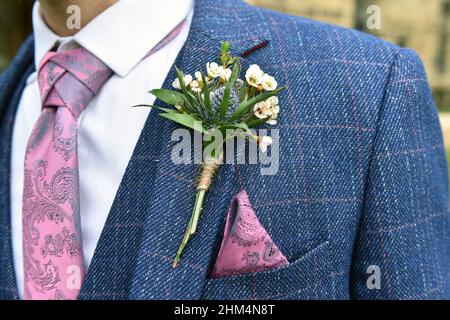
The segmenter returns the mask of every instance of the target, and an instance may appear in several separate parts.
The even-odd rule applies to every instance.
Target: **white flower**
[[[227,81],[230,79],[232,72],[233,71],[229,68],[225,68],[221,66],[219,67],[220,71],[220,77],[223,81]]]
[[[274,77],[271,76],[267,74],[264,74],[261,81],[263,89],[267,91],[272,91],[276,90],[277,86],[278,86],[277,82]]]
[[[203,76],[200,71],[198,71],[194,73],[196,79],[200,86],[201,87],[203,88],[204,84],[203,86],[204,81]],[[207,75],[205,77],[206,82],[209,84],[214,80]]]
[[[259,90],[261,86],[264,73],[263,72],[258,65],[254,64],[249,67],[249,68],[246,72],[246,73],[245,77],[249,85],[258,88]]]
[[[193,79],[191,75],[185,75],[183,79],[184,82],[187,87],[190,83],[191,83]],[[173,81],[172,85],[174,88],[180,90],[181,88],[180,82],[178,78],[177,78]]]
[[[258,137],[258,142],[260,150],[264,153],[266,153],[269,146],[272,145],[273,141],[271,137],[267,136],[261,136],[263,137]]]
[[[223,67],[219,66],[217,63],[213,62],[211,63],[207,63],[207,70],[208,76],[212,78],[216,78],[220,76],[221,68],[223,69]]]
[[[172,84],[173,88],[180,90],[181,88],[180,82],[178,78],[174,80]]]
[[[185,75],[183,79],[186,86],[190,84],[191,83],[193,79],[191,75]]]
[[[273,114],[270,118],[266,123],[270,125],[276,125],[277,123],[277,114]]]
[[[279,100],[277,96],[271,96],[271,97],[267,99],[267,102],[271,104],[272,105],[277,105],[279,104]]]
[[[196,80],[193,80],[190,84],[191,90],[196,93],[200,93],[202,90],[200,83]]]
[[[272,115],[270,108],[270,105],[265,101],[263,101],[258,103],[254,106],[254,110],[253,110],[256,117],[260,119],[265,119]]]
[[[279,103],[279,99],[275,96],[269,97],[266,101],[270,106],[271,113],[274,114],[278,114],[280,110]]]
[[[255,105],[253,110],[256,117],[260,119],[263,119],[270,118],[268,122],[270,124],[277,124],[275,123],[277,122],[272,120],[276,120],[276,115],[279,113],[280,109],[278,104],[279,102],[278,98],[275,96],[271,97],[265,101],[260,102]]]

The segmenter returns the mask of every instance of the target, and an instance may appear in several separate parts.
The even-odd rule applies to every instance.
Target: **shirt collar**
[[[33,24],[35,40],[35,64],[37,68],[47,52],[56,46],[74,41],[92,53],[101,60],[117,74],[122,77],[126,76],[150,51],[154,47],[182,21],[189,16],[193,9],[193,0],[168,0],[160,1],[138,0],[121,0],[103,12],[72,37],[60,37],[51,31],[43,20],[40,13],[39,2],[35,3],[33,10]],[[190,21],[184,25],[189,28]]]

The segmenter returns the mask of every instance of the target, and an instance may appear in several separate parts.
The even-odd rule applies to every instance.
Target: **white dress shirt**
[[[95,55],[113,70],[114,74],[88,106],[79,118],[78,147],[80,183],[80,207],[83,247],[86,266],[90,264],[96,246],[129,161],[150,110],[146,108],[131,108],[140,103],[152,104],[155,98],[147,92],[152,89],[161,87],[188,35],[193,11],[193,0],[168,0],[160,1],[138,0],[121,0],[102,13],[72,37],[66,38],[58,37],[47,27],[40,14],[39,2],[36,2],[33,11],[33,24],[35,43],[35,64],[37,68],[46,53],[51,49],[66,50],[72,47],[74,43],[82,46]],[[36,71],[29,77],[18,107],[14,128],[12,146],[11,187],[11,216],[14,262],[19,295],[23,298],[22,210],[22,202],[24,171],[24,161],[26,146],[32,130],[41,112],[41,103]],[[154,54],[144,59],[147,53],[181,22],[187,18],[182,32],[170,43]]]

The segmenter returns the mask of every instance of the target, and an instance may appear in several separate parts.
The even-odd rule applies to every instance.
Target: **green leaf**
[[[277,95],[285,89],[285,86],[274,91],[262,93],[246,101],[243,101],[239,106],[235,112],[230,119],[233,120],[237,119],[237,118],[243,114],[247,113],[253,106],[259,102],[266,100],[271,97]]]
[[[200,127],[198,126],[199,122],[200,121],[193,116],[188,114],[174,113],[161,113],[160,116],[170,120],[197,131],[204,133],[206,133],[206,129],[202,126]]]
[[[152,105],[143,104],[139,104],[139,105],[132,106],[133,108],[138,107],[143,107],[154,108],[163,111],[167,113],[186,113],[177,109],[173,109],[160,107]]]
[[[244,82],[240,89],[238,96],[239,96],[239,101],[240,101],[244,102],[242,101],[246,100],[248,86],[247,82]]]
[[[210,91],[209,85],[207,81],[206,82],[206,78],[202,73],[202,77],[204,85],[204,100],[206,108],[210,111],[211,111]]]
[[[243,129],[243,130],[248,131],[250,130],[248,126],[245,122],[240,122],[242,123],[239,123],[235,125],[237,129],[238,128]]]
[[[190,90],[189,91],[184,81],[184,75],[182,71],[178,68],[175,66],[176,73],[178,80],[179,80],[181,89],[183,94],[186,98],[191,108],[194,108],[195,106],[195,98]]]
[[[225,41],[226,42],[222,42],[221,51],[223,53],[224,53],[228,52],[230,47],[230,43]]]
[[[132,106],[132,108],[143,107],[147,107],[151,108],[155,106],[152,105],[144,104],[140,104]]]
[[[231,84],[231,86],[234,86],[234,84],[239,76],[241,69],[240,63],[238,58],[235,58],[235,61],[229,81]]]
[[[229,108],[230,104],[230,99],[231,91],[230,82],[227,82],[225,88],[224,94],[222,99],[220,108],[222,117],[223,116],[225,116]]]
[[[155,106],[152,106],[152,107],[162,111],[166,113],[183,113],[181,112],[180,111],[176,109],[172,109]]]
[[[222,42],[221,51],[221,62],[224,67],[227,67],[231,59],[231,55],[229,51],[230,47],[231,46],[229,42]]]
[[[177,77],[179,81],[181,90],[183,93],[184,94],[185,94],[187,90],[186,85],[184,81],[184,74],[180,69],[175,66],[176,74]]]
[[[233,129],[241,129],[245,131],[246,132],[250,131],[250,129],[246,123],[244,122],[239,122],[241,123],[227,124],[225,125],[220,127],[220,130]]]
[[[270,118],[269,116],[268,118],[262,119],[257,119],[259,118],[253,119],[247,122],[248,127],[252,128],[260,125],[267,122]]]
[[[180,86],[182,90],[186,88],[186,86],[184,82],[184,75],[182,71],[177,67],[175,66],[176,75],[180,83]]]
[[[186,100],[183,94],[177,91],[164,89],[155,89],[150,91],[150,93],[157,97],[160,100],[168,104],[173,106],[178,105],[182,106],[184,105]]]

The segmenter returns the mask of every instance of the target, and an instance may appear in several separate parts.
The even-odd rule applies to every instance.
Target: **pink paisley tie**
[[[34,128],[27,146],[25,161],[25,174],[23,204],[23,239],[25,299],[43,300],[48,299],[77,299],[86,273],[82,248],[79,207],[78,157],[77,148],[78,117],[113,73],[102,61],[83,48],[78,48],[58,53],[49,52],[44,58],[38,73],[38,78],[42,104],[42,112]],[[182,21],[159,43],[147,54],[145,58],[157,52],[173,40],[183,29],[186,21]]]
[[[100,60],[83,48],[78,48],[58,53],[52,52],[47,53],[38,72],[38,79],[42,102],[42,112],[34,128],[28,143],[25,160],[25,179],[23,203],[23,240],[25,283],[25,299],[77,299],[85,273],[79,219],[79,194],[77,145],[78,117],[112,74],[111,70]]]
[[[76,299],[79,293],[86,273],[82,248],[79,207],[78,157],[77,148],[78,117],[113,73],[102,61],[83,48],[78,48],[58,53],[49,52],[44,58],[38,73],[38,78],[42,104],[42,112],[34,128],[27,146],[25,161],[25,174],[23,204],[23,239],[25,299],[41,300],[46,299]],[[173,40],[183,29],[186,21],[182,21],[159,43],[144,57],[147,57],[157,52]]]
[[[271,238],[259,221],[251,205],[246,191],[240,191],[234,198],[230,206],[226,222],[223,241],[213,269],[210,276],[213,278],[259,272],[265,271],[284,266],[289,264],[286,258],[283,254],[273,242]]]

